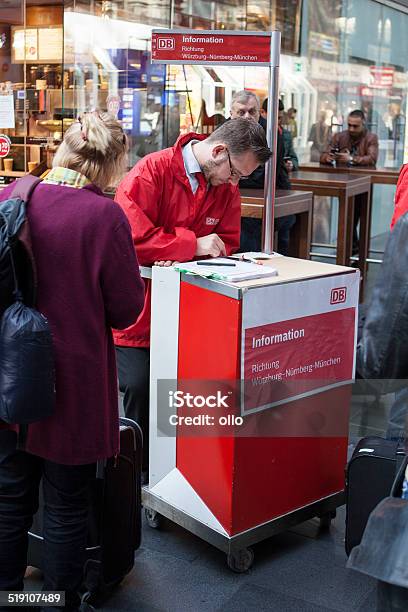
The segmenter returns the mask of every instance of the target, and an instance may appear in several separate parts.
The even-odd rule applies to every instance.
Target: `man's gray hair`
[[[254,154],[259,164],[265,164],[272,154],[268,146],[264,129],[256,122],[244,118],[239,118],[227,121],[219,127],[207,138],[206,142],[213,144],[219,143],[227,146],[231,155],[238,156],[250,151]]]
[[[254,93],[250,91],[246,90],[241,90],[233,94],[231,101],[231,108],[235,102],[241,103],[242,104],[246,104],[251,99],[255,99],[255,100],[257,104],[257,108],[260,109],[260,101],[258,96]]]

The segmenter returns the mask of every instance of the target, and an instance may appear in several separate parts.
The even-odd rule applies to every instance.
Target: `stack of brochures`
[[[175,264],[174,267],[179,272],[196,274],[205,277],[228,282],[236,282],[267,277],[276,276],[278,273],[276,269],[272,267],[244,261],[234,260],[231,258],[212,258],[212,259]]]

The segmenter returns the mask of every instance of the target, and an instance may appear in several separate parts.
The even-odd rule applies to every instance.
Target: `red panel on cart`
[[[178,379],[230,380],[235,381],[240,375],[240,332],[241,326],[240,301],[187,283],[182,281],[180,291],[179,350]],[[234,439],[225,437],[186,437],[178,434],[176,464],[181,472],[226,530],[230,533],[232,516],[232,502]]]
[[[346,463],[350,390],[347,385],[245,417],[245,427],[236,429],[237,437],[186,437],[182,428],[178,429],[176,465],[196,492],[231,536],[344,490],[344,467]],[[222,381],[240,379],[241,319],[241,301],[183,282],[180,291],[180,313],[178,378]]]
[[[292,423],[299,422],[294,431],[298,430],[299,435],[291,438],[283,428],[280,437],[267,437],[259,438],[249,437],[236,439],[231,535],[241,532],[341,491],[344,489],[344,468],[347,458],[349,406],[351,391],[350,386],[345,386],[271,409],[262,414],[255,414],[248,418],[259,418],[259,431],[274,431],[274,411],[279,411],[279,416],[287,414]],[[313,436],[313,426],[322,431],[315,431],[319,436]]]

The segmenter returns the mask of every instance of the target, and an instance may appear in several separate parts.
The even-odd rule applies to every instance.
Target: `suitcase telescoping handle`
[[[132,428],[136,432],[138,432],[138,436],[141,441],[141,447],[143,444],[143,434],[141,429],[139,425],[134,420],[124,417],[120,417],[119,422],[121,427],[128,427]],[[96,467],[96,479],[104,479],[106,470],[107,463],[107,459],[102,459],[97,462]]]

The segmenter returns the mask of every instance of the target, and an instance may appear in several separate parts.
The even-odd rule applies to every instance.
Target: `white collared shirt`
[[[202,172],[201,168],[194,154],[192,149],[192,145],[198,142],[198,140],[190,140],[182,149],[183,161],[187,177],[189,181],[193,194],[195,194],[197,190],[198,186],[198,181],[196,177],[196,173]]]

